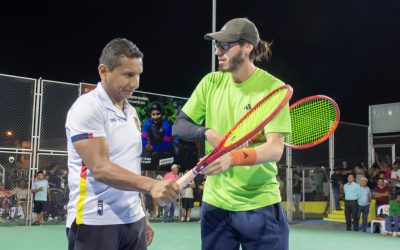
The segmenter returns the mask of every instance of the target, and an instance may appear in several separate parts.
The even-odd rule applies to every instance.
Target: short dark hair
[[[348,176],[352,175],[353,177],[354,178],[355,178],[355,174],[354,173],[350,173],[346,176]]]
[[[39,174],[43,174],[43,171],[38,171],[36,174],[36,176]]]
[[[120,58],[124,56],[128,58],[143,58],[143,54],[136,45],[127,39],[123,38],[116,38],[112,40],[103,48],[102,53],[99,59],[99,63],[105,65],[111,72],[115,68],[120,65]]]
[[[400,191],[399,191],[395,193],[395,197],[400,196]]]

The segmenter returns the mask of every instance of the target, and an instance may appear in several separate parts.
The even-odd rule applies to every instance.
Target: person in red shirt
[[[380,205],[385,205],[389,204],[389,196],[390,190],[388,186],[384,184],[384,179],[380,178],[378,180],[378,186],[374,188],[374,193],[376,201],[376,212]]]
[[[168,219],[169,217],[169,222],[173,222],[174,220],[174,214],[175,210],[176,200],[175,200],[170,203],[165,205],[163,213],[163,217],[162,222],[168,222],[167,218]],[[164,180],[172,180],[176,182],[179,178],[179,168],[180,166],[176,164],[173,164],[171,167],[171,171],[167,173],[164,177]]]

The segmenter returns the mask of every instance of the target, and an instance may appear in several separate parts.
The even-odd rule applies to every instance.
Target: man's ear
[[[108,71],[107,66],[103,64],[99,64],[98,69],[99,75],[102,81],[106,79],[106,76]]]

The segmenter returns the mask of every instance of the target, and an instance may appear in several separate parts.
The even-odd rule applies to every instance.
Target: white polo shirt
[[[138,192],[132,191],[122,191],[95,180],[91,172],[85,165],[73,146],[73,142],[94,137],[105,137],[108,145],[110,161],[138,175],[141,174],[140,156],[142,151],[140,124],[136,111],[125,99],[124,104],[124,110],[117,109],[112,103],[100,82],[95,90],[79,97],[69,110],[66,122],[66,131],[68,142],[68,180],[70,192],[69,197],[67,221],[66,227],[70,227],[75,219],[77,224],[96,225],[105,225],[133,223],[143,218],[144,214]]]

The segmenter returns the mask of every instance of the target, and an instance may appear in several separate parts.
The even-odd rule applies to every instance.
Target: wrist
[[[257,161],[257,157],[256,150],[253,148],[248,148],[246,149],[234,150],[230,152],[231,159],[232,163],[232,165],[237,166],[251,166],[255,165]]]

